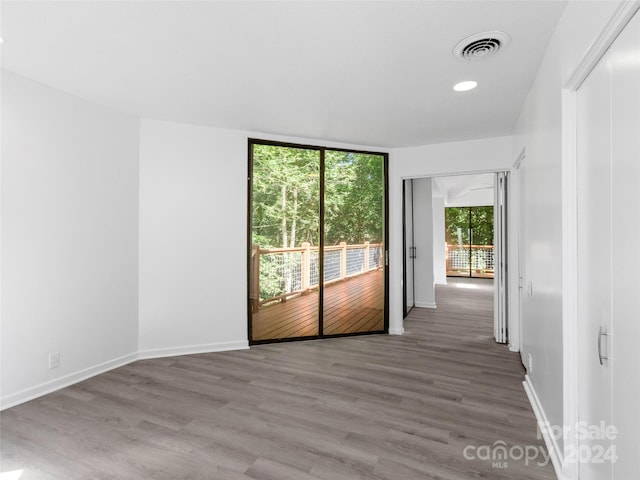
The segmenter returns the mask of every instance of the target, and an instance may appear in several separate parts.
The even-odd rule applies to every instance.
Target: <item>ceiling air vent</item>
[[[509,42],[509,36],[503,32],[497,31],[479,33],[466,38],[457,44],[453,52],[455,56],[467,61],[478,60],[497,54],[499,50],[507,46]]]

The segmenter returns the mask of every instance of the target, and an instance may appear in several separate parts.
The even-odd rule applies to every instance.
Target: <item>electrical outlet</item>
[[[60,353],[58,352],[54,352],[50,354],[49,355],[49,369],[59,368],[60,364]]]
[[[529,352],[528,357],[528,373],[531,373],[533,369],[533,363],[532,356]]]

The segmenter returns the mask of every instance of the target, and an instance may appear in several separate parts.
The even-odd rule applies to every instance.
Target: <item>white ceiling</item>
[[[353,1],[296,2],[248,1],[1,1],[2,67],[122,112],[143,117],[384,147],[408,146],[510,134],[548,42],[566,2],[562,1]],[[458,41],[472,34],[489,30],[502,30],[511,36],[510,45],[496,56],[474,63],[453,58],[452,51]],[[455,82],[471,79],[480,82],[477,90],[458,94],[450,89]]]
[[[433,177],[433,182],[434,186],[433,191],[434,197],[444,198],[445,202],[445,206],[468,206],[493,205],[495,174],[490,173],[488,174],[462,175],[450,176]]]

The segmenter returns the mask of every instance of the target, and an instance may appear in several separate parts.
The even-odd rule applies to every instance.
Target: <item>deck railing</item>
[[[252,308],[255,313],[263,305],[279,301],[284,301],[293,296],[307,293],[311,290],[318,287],[319,271],[318,261],[319,257],[319,248],[304,241],[299,248],[272,248],[264,249],[254,244],[252,248],[251,261],[252,278],[251,293]],[[367,243],[350,245],[342,242],[338,245],[324,246],[324,281],[325,285],[381,268],[383,264],[382,244]]]
[[[446,244],[446,264],[447,272],[452,272],[461,271],[475,273],[490,276],[494,273],[494,245],[450,245]]]

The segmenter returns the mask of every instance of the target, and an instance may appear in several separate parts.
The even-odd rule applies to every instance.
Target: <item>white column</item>
[[[433,250],[434,282],[437,284],[447,284],[445,250],[446,246],[444,204],[444,199],[439,197],[433,197]]]

